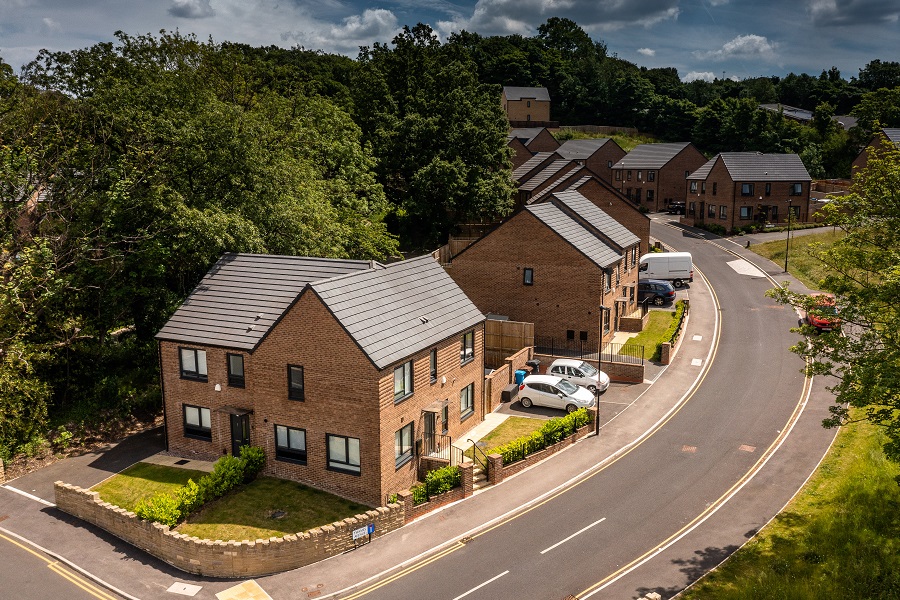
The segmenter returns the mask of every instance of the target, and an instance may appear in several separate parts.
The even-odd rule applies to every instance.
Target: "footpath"
[[[706,282],[698,278],[689,287],[678,290],[679,297],[689,297],[691,308],[686,328],[671,365],[652,371],[652,378],[639,385],[614,385],[600,400],[601,428],[599,436],[590,435],[565,450],[499,484],[480,490],[472,497],[433,512],[404,527],[345,554],[289,572],[255,579],[259,585],[272,599],[321,598],[346,595],[498,523],[556,493],[634,448],[688,398],[704,373],[713,350],[718,326],[718,314]],[[134,436],[103,451],[69,459],[8,482],[0,490],[0,533],[15,535],[52,553],[53,558],[76,565],[85,574],[125,598],[145,600],[174,598],[173,593],[208,599],[239,584],[240,580],[209,579],[184,573],[125,543],[54,508],[53,481],[60,480],[88,488],[134,463],[157,455],[163,448],[161,428]],[[720,239],[715,241],[752,262],[763,271],[784,280],[773,264],[736,244]],[[795,280],[791,289],[804,289]]]

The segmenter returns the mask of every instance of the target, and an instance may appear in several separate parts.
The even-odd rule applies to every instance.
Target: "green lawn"
[[[266,539],[305,531],[318,526],[330,524],[366,511],[368,507],[295,482],[267,477],[261,477],[253,482],[218,500],[207,505],[177,528],[178,532],[203,539],[238,540]]]
[[[827,273],[826,267],[819,261],[811,255],[810,250],[812,245],[830,246],[843,236],[843,232],[828,230],[821,233],[792,237],[788,265],[790,273],[811,289],[819,289],[819,282]],[[780,265],[784,265],[787,233],[785,233],[785,239],[777,241],[751,245],[750,249]]]
[[[484,445],[480,446],[485,452],[485,454],[490,454],[491,450],[507,443],[517,438],[528,435],[537,430],[546,422],[546,420],[537,418],[525,417],[509,417],[480,440]],[[469,448],[464,452],[467,457],[472,458],[472,450]]]
[[[200,471],[170,467],[146,463],[137,463],[91,489],[100,493],[100,499],[132,512],[138,501],[160,492],[170,493],[187,483],[190,478],[197,482],[205,473]]]
[[[900,598],[900,488],[894,478],[900,473],[900,465],[887,461],[880,447],[886,439],[875,427],[861,423],[847,426],[842,429],[830,454],[804,489],[782,513],[754,539],[737,552],[718,569],[707,576],[681,597],[687,600],[714,598],[721,600],[755,599]]]
[[[647,325],[639,334],[628,341],[629,344],[645,346],[645,357],[651,360],[658,360],[660,356],[660,348],[663,341],[663,335],[669,327],[674,318],[675,310],[651,310],[649,316]]]

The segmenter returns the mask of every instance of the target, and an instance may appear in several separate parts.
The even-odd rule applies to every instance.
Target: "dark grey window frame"
[[[184,437],[211,442],[211,409],[195,405],[183,404],[182,407]],[[201,425],[192,425],[188,424],[187,413],[188,408],[198,409],[199,413]],[[202,411],[208,412],[208,419],[210,423],[209,427],[202,427]]]
[[[206,358],[206,351],[201,349],[186,347],[179,347],[178,350],[180,377],[185,379],[204,382],[208,381],[208,364]],[[187,371],[185,368],[182,354],[184,351],[193,352],[194,354],[195,371]],[[202,352],[204,356],[203,362],[207,365],[207,373],[200,373],[199,366],[199,353]]]
[[[431,348],[429,355],[429,367],[430,379],[431,383],[435,383],[438,378],[438,363],[437,348]]]
[[[460,357],[460,365],[467,364],[475,359],[474,329],[465,333],[461,336]]]
[[[359,438],[355,438],[348,436],[326,433],[326,469],[332,471],[357,476],[361,476],[361,458],[362,450]],[[348,458],[348,462],[340,462],[332,458],[331,453],[331,438],[342,439],[345,443],[345,453]],[[359,454],[359,464],[354,464],[349,462],[350,450],[350,440],[356,440]]]
[[[470,417],[475,413],[474,404],[474,383],[471,383],[460,390],[460,422]],[[468,402],[464,407],[463,401],[464,397],[463,395],[465,391]]]
[[[395,384],[394,391],[394,402],[398,403],[412,396],[414,389],[414,368],[412,359],[396,366],[393,370],[393,380]],[[402,369],[404,372],[403,380],[404,388],[399,394],[396,390],[396,375],[397,371]],[[406,389],[407,382],[410,388]],[[408,370],[408,377],[406,374]]]
[[[411,421],[395,432],[395,468],[398,469],[412,460],[414,456],[415,436],[414,423]],[[403,447],[403,431],[409,428],[409,447]],[[399,434],[399,446],[401,451],[398,455],[398,438]]]
[[[754,196],[754,183],[741,183],[741,196]]]
[[[527,267],[523,269],[523,285],[529,286],[533,285],[534,281],[534,272],[533,268]]]
[[[301,401],[305,401],[305,371],[304,366],[288,364],[287,369],[288,397],[290,400]],[[299,386],[294,385],[296,384],[293,374],[295,369],[299,370]]]
[[[280,461],[303,465],[307,465],[307,433],[305,429],[286,425],[274,424],[273,428],[275,451],[275,459]],[[291,448],[290,445],[286,446],[281,446],[278,442],[278,427],[286,429],[286,436],[289,443],[290,437],[289,433],[291,430],[303,432],[303,440],[304,446],[302,450]]]
[[[228,383],[229,387],[233,387],[244,388],[245,386],[244,358],[243,354],[231,353],[227,353],[226,358],[228,378]],[[232,370],[232,358],[240,358],[241,375],[234,374]]]

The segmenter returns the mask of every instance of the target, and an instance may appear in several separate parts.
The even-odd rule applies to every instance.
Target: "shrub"
[[[428,497],[425,485],[423,484],[418,484],[418,485],[411,487],[410,490],[412,494],[414,506],[422,504],[428,501]]]
[[[206,502],[220,498],[244,481],[244,470],[245,462],[240,458],[229,455],[225,455],[217,460],[211,473],[201,478],[199,484],[203,496]]]
[[[175,496],[179,503],[179,511],[183,519],[197,510],[203,505],[205,500],[198,484],[190,478],[187,483],[175,492]]]
[[[673,321],[664,333],[662,337],[663,340],[672,343],[676,334],[679,330],[684,317],[685,305],[683,300],[678,300],[675,305],[675,312]]]
[[[429,497],[443,493],[461,485],[461,473],[458,466],[451,466],[449,465],[432,471],[426,474],[425,481],[426,490]]]
[[[181,511],[179,499],[169,494],[163,493],[159,493],[149,498],[139,501],[135,508],[135,514],[141,519],[159,523],[173,527],[177,525],[181,520],[183,515]]]
[[[265,453],[262,448],[253,446],[242,446],[240,453],[240,457],[244,462],[244,483],[248,483],[254,480],[264,467],[265,463]]]
[[[490,451],[502,455],[504,464],[509,464],[523,459],[528,455],[539,451],[550,445],[558,442],[573,434],[577,428],[584,426],[590,421],[590,416],[586,408],[581,408],[563,417],[554,419],[545,423],[540,429],[530,434],[511,441]]]

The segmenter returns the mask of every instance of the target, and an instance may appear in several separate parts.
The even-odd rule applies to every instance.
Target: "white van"
[[[639,279],[654,279],[671,281],[675,288],[680,288],[687,282],[693,282],[693,272],[692,257],[689,252],[665,252],[661,253],[649,253],[642,256],[639,262]]]

